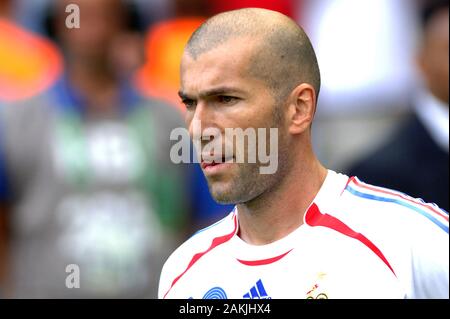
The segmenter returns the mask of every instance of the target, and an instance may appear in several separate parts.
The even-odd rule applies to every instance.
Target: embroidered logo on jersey
[[[206,292],[202,299],[227,299],[227,295],[225,291],[221,288],[219,287],[215,287],[213,288],[212,288]]]
[[[328,299],[328,298],[327,294],[322,291],[323,289],[323,281],[326,276],[326,274],[322,272],[319,272],[317,276],[316,282],[306,294],[306,299]]]
[[[250,290],[249,292],[243,295],[243,298],[246,299],[271,299],[271,297],[269,297],[265,289],[261,279],[259,279],[256,283]]]

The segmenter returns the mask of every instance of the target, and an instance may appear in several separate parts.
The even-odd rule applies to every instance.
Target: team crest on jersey
[[[256,283],[256,284],[251,287],[249,291],[250,292],[245,293],[243,296],[244,299],[271,299],[271,298],[267,293],[261,279],[259,279]]]
[[[327,274],[323,272],[319,272],[317,276],[315,283],[306,294],[306,299],[328,299],[328,295],[323,291],[323,282]]]

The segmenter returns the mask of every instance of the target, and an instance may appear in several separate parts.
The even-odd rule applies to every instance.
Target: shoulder
[[[318,207],[313,207],[306,221],[313,226],[323,226],[328,227],[344,237],[352,240],[359,245],[364,245],[373,257],[387,265],[398,279],[405,292],[405,296],[409,298],[448,298],[449,258],[448,213],[434,204],[425,202],[419,199],[397,191],[364,183],[355,177],[351,177],[347,182],[343,191],[333,197],[330,201],[320,202]]]
[[[41,132],[47,130],[51,119],[50,114],[53,106],[50,99],[44,94],[24,100],[10,103],[3,105],[0,109],[0,130],[6,139],[5,143],[7,144],[13,140],[20,139],[24,142],[27,141],[35,141]]]
[[[160,100],[146,97],[140,99],[138,105],[133,110],[131,114],[131,118],[135,123],[139,123],[138,127],[148,132],[154,136],[157,136],[157,140],[162,142],[167,146],[174,144],[174,142],[170,137],[175,130],[185,130],[185,125],[182,113],[172,105]]]
[[[173,106],[161,100],[140,96],[137,102],[131,107],[127,115],[132,128],[138,131],[139,136],[144,137],[146,145],[153,147],[157,146],[159,156],[170,163],[169,154],[170,156],[170,150],[175,143],[175,141],[171,138],[172,132],[179,130],[185,130],[185,124],[181,112],[179,111]]]
[[[430,150],[433,155],[435,146],[433,141],[421,123],[415,115],[410,115],[400,128],[381,145],[362,158],[355,161],[347,170],[349,174],[363,177],[376,184],[387,182],[386,176],[393,176],[408,180],[415,180],[410,178],[409,170],[419,168],[424,158],[431,156]]]
[[[364,183],[356,178],[351,178],[342,196],[341,204],[337,213],[340,219],[350,227],[359,238],[390,266],[406,290],[406,296],[410,298],[448,298],[448,274],[449,260],[448,213],[434,204],[427,203],[422,200],[397,191]]]
[[[396,227],[402,227],[404,231],[409,230],[403,226],[408,225],[415,228],[418,227],[423,230],[428,229],[432,231],[439,229],[448,234],[448,213],[435,204],[425,202],[419,198],[414,198],[404,193],[394,190],[365,183],[361,181],[356,177],[351,177],[342,196],[342,201],[343,205],[350,214],[355,217],[361,215],[375,222],[374,226],[387,225],[391,224]]]
[[[237,217],[234,209],[233,211],[224,218],[213,224],[203,229],[198,231],[172,253],[165,263],[163,267],[160,279],[159,294],[160,298],[163,298],[166,291],[168,291],[176,279],[182,275],[201,258],[205,257],[207,253],[226,242],[234,236],[237,228]]]
[[[183,125],[182,119],[183,115],[180,110],[179,110],[174,106],[164,101],[154,98],[147,97],[141,99],[140,103],[141,109],[145,109],[145,110],[149,111],[152,116],[157,119],[162,120],[173,123],[177,125]]]
[[[448,213],[435,204],[425,202],[419,198],[414,198],[404,193],[394,190],[365,183],[361,181],[356,177],[351,177],[341,196],[339,206],[337,213],[341,218],[345,220],[375,237],[382,237],[387,241],[392,242],[392,245],[403,243],[411,244],[417,242],[418,238],[417,233],[424,236],[419,238],[423,242],[431,243],[433,239],[448,240]]]
[[[46,94],[41,94],[34,97],[17,101],[7,103],[3,104],[0,110],[0,115],[8,119],[13,118],[21,118],[26,117],[31,123],[34,119],[32,117],[40,114],[44,114],[48,112],[51,105],[51,101]]]
[[[425,202],[419,198],[414,198],[404,193],[394,190],[365,183],[361,181],[356,177],[350,177],[347,182],[342,192],[330,200],[331,203],[322,203],[318,207],[344,225],[353,237],[363,237],[369,239],[381,249],[400,252],[411,251],[420,246],[439,247],[448,247],[448,213],[435,204]]]

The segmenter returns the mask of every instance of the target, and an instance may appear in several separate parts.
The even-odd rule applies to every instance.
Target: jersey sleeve
[[[165,293],[168,289],[168,269],[166,269],[170,266],[166,262],[163,267],[161,272],[160,277],[158,291],[158,299],[164,299],[164,295]]]
[[[182,274],[187,265],[188,261],[185,259],[190,256],[187,242],[185,242],[174,251],[165,262],[161,272],[160,277],[158,291],[158,299],[165,299],[166,295],[171,288],[172,284],[177,277]]]
[[[438,229],[432,233],[417,234],[418,238],[412,250],[412,279],[413,283],[412,287],[411,296],[407,296],[408,298],[433,299],[449,298],[449,249],[448,222],[446,232],[442,229]]]

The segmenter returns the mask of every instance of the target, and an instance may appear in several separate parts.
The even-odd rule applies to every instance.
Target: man
[[[159,298],[411,298],[448,298],[449,265],[448,216],[436,206],[420,202],[400,193],[373,186],[326,169],[318,162],[311,145],[311,127],[320,86],[320,75],[314,51],[305,33],[292,21],[282,14],[262,9],[242,9],[213,16],[193,34],[187,45],[182,59],[180,95],[187,108],[186,122],[195,141],[194,126],[200,122],[204,133],[199,139],[202,143],[202,167],[212,195],[218,202],[238,204],[226,218],[196,234],[175,251],[166,262],[160,278]],[[232,156],[222,156],[220,151],[212,152],[209,143],[222,135],[227,128],[260,129],[278,127],[278,168],[274,174],[260,174],[261,161],[241,163],[234,161],[239,148],[234,146]],[[230,148],[226,139],[219,139],[226,150]],[[213,129],[221,134],[210,134]]]
[[[428,202],[433,202],[448,211],[449,207],[449,91],[449,4],[447,0],[426,0],[422,6],[422,25],[423,29],[419,49],[417,53],[417,62],[418,70],[422,77],[424,86],[412,94],[413,113],[394,135],[383,145],[365,158],[352,165],[348,170],[350,174],[360,176],[364,181],[387,187],[400,190],[412,196],[422,198]]]

